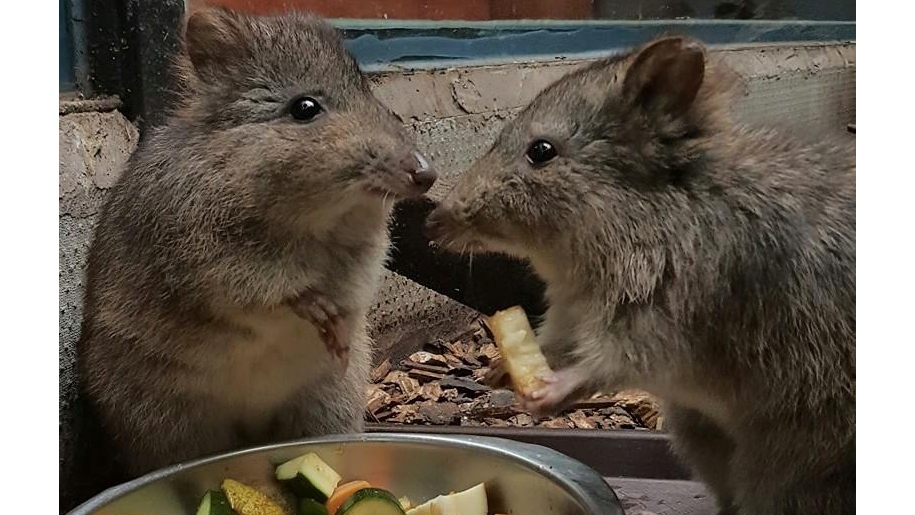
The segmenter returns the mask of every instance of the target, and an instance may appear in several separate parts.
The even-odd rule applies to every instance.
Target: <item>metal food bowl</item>
[[[548,448],[499,438],[472,436],[438,436],[415,434],[376,433],[329,437],[278,444],[232,452],[166,468],[105,491],[75,509],[69,515],[193,515],[205,490],[218,488],[223,479],[231,478],[261,489],[281,488],[273,481],[275,465],[309,452],[315,452],[342,476],[344,481],[364,479],[399,496],[406,496],[416,504],[448,492],[462,490],[483,482],[486,486],[490,513],[505,513],[523,515],[623,515],[623,510],[614,492],[594,470],[575,460]]]

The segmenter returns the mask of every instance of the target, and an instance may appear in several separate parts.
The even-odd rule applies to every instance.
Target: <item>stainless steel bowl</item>
[[[365,479],[377,486],[419,502],[447,492],[465,489],[485,481],[491,513],[510,513],[522,515],[624,515],[616,495],[595,471],[581,463],[548,448],[499,438],[471,436],[439,436],[415,434],[375,433],[311,439],[242,450],[169,467],[105,491],[75,509],[69,515],[191,515],[206,489],[216,489],[224,478],[231,478],[260,487],[274,484],[273,475],[276,464],[308,452],[316,452],[346,480]]]

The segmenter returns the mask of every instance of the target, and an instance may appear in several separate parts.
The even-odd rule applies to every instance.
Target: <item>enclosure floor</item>
[[[608,484],[612,487],[625,510],[627,515],[635,515],[641,512],[647,512],[657,515],[716,515],[715,501],[702,484],[693,481],[675,480],[656,480],[633,478],[605,478]]]
[[[598,393],[587,399],[580,400],[566,410],[551,417],[535,419],[521,409],[517,403],[501,364],[501,355],[484,325],[478,320],[470,324],[468,330],[451,341],[429,341],[420,350],[400,359],[384,358],[371,373],[372,384],[367,391],[366,421],[372,423],[414,425],[479,427],[530,427],[592,430],[615,429],[661,430],[663,421],[657,401],[645,392],[633,391]]]

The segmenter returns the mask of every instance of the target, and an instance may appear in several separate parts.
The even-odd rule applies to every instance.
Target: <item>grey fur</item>
[[[104,205],[90,254],[85,316],[79,354],[83,392],[119,462],[131,476],[194,457],[245,446],[307,436],[360,431],[372,349],[364,320],[379,283],[389,245],[387,225],[394,198],[421,194],[429,185],[418,187],[410,177],[418,168],[414,146],[397,117],[375,99],[336,30],[318,18],[297,13],[273,17],[248,17],[224,9],[206,9],[191,16],[178,66],[182,100],[166,124],[147,135]],[[348,337],[349,361],[345,374],[327,351],[317,328],[290,307],[304,294],[316,296],[342,314],[338,321]],[[316,97],[326,111],[311,123],[299,123],[289,115],[289,104],[301,94]]]
[[[599,388],[641,387],[664,399],[675,450],[717,494],[722,509],[750,515],[855,513],[855,144],[806,140],[737,124],[726,117],[726,105],[737,84],[729,71],[709,59],[699,42],[671,36],[656,40],[633,52],[599,61],[562,79],[543,91],[500,135],[491,150],[463,175],[427,221],[431,233],[446,246],[507,253],[528,259],[547,283],[549,309],[538,338],[557,373],[549,386],[525,403],[535,412],[554,412],[578,395]],[[531,166],[524,157],[531,142],[544,137],[557,147],[560,155],[543,166]]]

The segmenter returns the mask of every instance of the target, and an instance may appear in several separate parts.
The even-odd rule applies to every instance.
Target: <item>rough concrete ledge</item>
[[[103,112],[80,112],[59,116],[59,214],[80,217],[94,216],[100,207],[104,192],[113,185],[119,176],[124,165],[137,147],[139,136],[138,129],[118,111]]]
[[[62,115],[78,113],[97,112],[110,112],[118,109],[123,105],[118,97],[102,97],[87,99],[76,93],[65,92],[60,94],[59,103],[59,114]]]
[[[376,360],[387,358],[397,360],[419,349],[430,340],[452,340],[470,328],[472,323],[480,316],[478,312],[392,271],[386,271],[378,295],[369,315],[370,333],[376,344]]]
[[[62,477],[69,477],[68,458],[74,451],[76,435],[73,431],[76,395],[75,347],[80,332],[86,260],[97,213],[107,189],[113,185],[123,166],[136,147],[139,136],[137,129],[119,112],[109,108],[113,105],[106,100],[93,103],[77,102],[61,99],[59,123],[59,310],[60,427],[59,450]],[[100,112],[91,107],[100,107]]]
[[[376,95],[405,120],[413,121],[511,110],[525,106],[545,87],[565,75],[594,61],[570,59],[566,60],[415,71],[374,73],[370,75]],[[853,68],[856,64],[854,43],[800,43],[796,44],[722,45],[710,47],[710,54],[718,58],[747,80],[782,77],[794,73],[813,76],[827,69]]]

